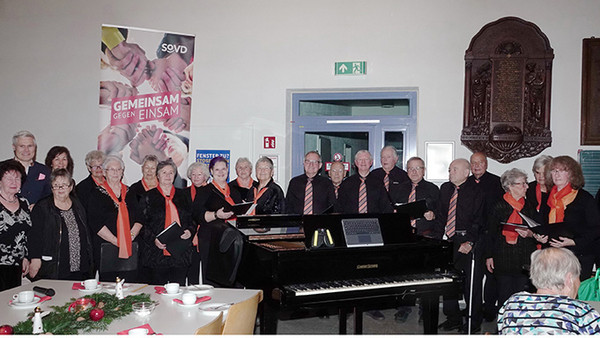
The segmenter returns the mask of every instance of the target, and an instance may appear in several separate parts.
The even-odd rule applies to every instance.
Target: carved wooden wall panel
[[[534,24],[515,17],[505,17],[486,25],[473,37],[465,55],[465,98],[463,128],[461,138],[462,143],[474,152],[483,151],[490,157],[502,163],[508,163],[520,158],[535,156],[551,145],[550,116],[550,105],[552,62],[554,55],[548,39],[542,31]]]

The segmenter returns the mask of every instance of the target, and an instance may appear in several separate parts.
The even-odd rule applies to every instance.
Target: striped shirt
[[[595,334],[600,333],[600,314],[587,303],[564,296],[552,295],[532,294],[525,292],[513,294],[500,309],[498,317],[498,330],[500,334]]]

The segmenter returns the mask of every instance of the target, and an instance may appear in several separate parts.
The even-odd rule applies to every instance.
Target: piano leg
[[[344,335],[347,334],[347,325],[346,327],[347,319],[347,310],[344,308],[339,308],[338,312],[339,322],[338,324],[339,332],[340,335]]]
[[[362,334],[363,332],[363,310],[357,307],[354,307],[354,334]]]
[[[422,317],[423,315],[424,334],[437,334],[438,327],[439,311],[439,295],[422,295],[421,300],[423,310]]]
[[[274,306],[265,301],[264,301],[259,304],[259,308],[261,308],[260,315],[260,334],[277,334],[278,310]]]

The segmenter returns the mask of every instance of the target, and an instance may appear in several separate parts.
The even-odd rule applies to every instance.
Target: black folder
[[[243,203],[239,203],[232,206],[229,205],[224,207],[224,211],[226,212],[233,211],[233,213],[237,216],[245,215],[248,211],[253,205],[255,203],[251,202],[241,202]]]
[[[427,210],[426,200],[421,200],[409,203],[398,203],[394,204],[394,208],[396,211],[396,213],[400,213],[407,214],[413,219],[417,219],[422,218],[424,214]]]
[[[191,238],[186,240],[179,238],[185,232],[177,222],[173,222],[172,224],[161,232],[156,237],[159,241],[167,246],[167,251],[173,256],[178,256],[185,252],[191,244]]]

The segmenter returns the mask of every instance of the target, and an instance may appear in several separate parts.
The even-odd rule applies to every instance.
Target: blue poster
[[[230,169],[231,171],[230,150],[201,150],[197,149],[196,152],[196,162],[200,162],[206,164],[208,167],[210,162],[213,158],[220,156],[225,158],[229,163],[229,171]],[[227,176],[230,177],[230,175]]]

